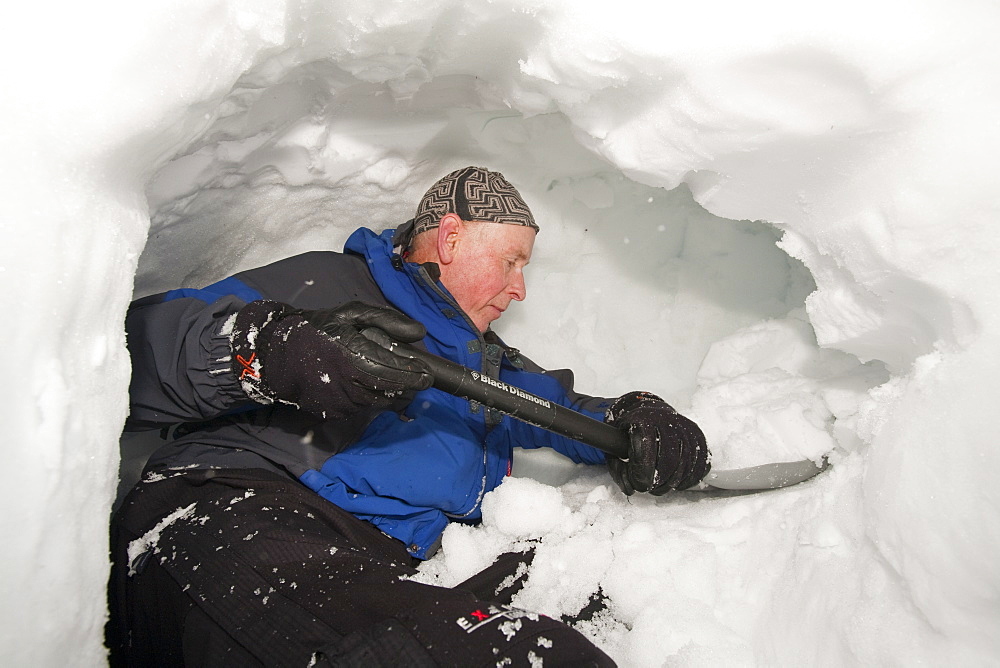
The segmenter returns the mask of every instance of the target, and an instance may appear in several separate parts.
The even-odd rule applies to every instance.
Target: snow
[[[197,504],[193,503],[185,507],[180,507],[160,520],[156,525],[142,536],[130,542],[127,551],[129,566],[129,577],[136,574],[135,566],[137,558],[147,552],[151,551],[155,554],[159,552],[158,542],[163,530],[174,524],[177,520],[190,518]]]
[[[831,469],[797,487],[751,496],[689,492],[666,498],[622,497],[605,473],[532,452],[515,461],[515,476],[486,498],[482,527],[452,526],[420,576],[446,584],[460,581],[501,552],[534,544],[537,555],[516,605],[547,614],[571,614],[600,588],[608,609],[580,627],[624,666],[1000,664],[1000,494],[991,481],[1000,461],[991,424],[1000,372],[996,200],[1000,8],[982,0],[852,1],[826,6],[802,2],[601,3],[564,0],[286,1],[164,0],[140,3],[106,1],[86,4],[37,3],[8,8],[0,42],[5,88],[0,104],[4,196],[0,198],[5,356],[3,518],[0,522],[0,654],[9,665],[103,664],[108,511],[113,503],[129,370],[121,323],[129,299],[164,289],[200,286],[238,270],[307,250],[337,249],[358,224],[380,229],[407,219],[424,188],[453,167],[479,163],[504,172],[531,204],[542,229],[528,273],[528,299],[505,314],[499,333],[542,365],[572,367],[581,390],[608,396],[639,388],[658,393],[705,426],[719,468],[831,454]]]

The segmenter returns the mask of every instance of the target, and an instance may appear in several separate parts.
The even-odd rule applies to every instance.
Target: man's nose
[[[514,273],[509,285],[509,292],[513,300],[522,301],[526,298],[526,287],[523,274],[520,270]]]

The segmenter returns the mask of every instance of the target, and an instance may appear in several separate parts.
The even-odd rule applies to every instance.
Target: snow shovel
[[[527,423],[587,444],[611,455],[624,459],[628,457],[629,440],[626,433],[620,429],[567,408],[413,346],[394,341],[381,330],[369,327],[362,333],[369,339],[398,354],[419,360],[426,364],[434,380],[433,387],[449,394],[485,405]],[[718,471],[712,470],[705,479],[690,490],[728,490],[755,491],[782,488],[807,480],[824,470],[828,464],[825,458],[820,465],[808,460],[765,464],[752,467]]]

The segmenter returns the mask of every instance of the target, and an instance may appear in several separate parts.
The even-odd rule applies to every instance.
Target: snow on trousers
[[[279,665],[382,666],[525,666],[534,665],[613,666],[613,662],[578,632],[559,621],[506,605],[521,583],[504,588],[499,584],[516,570],[525,555],[505,555],[493,566],[454,588],[434,587],[407,579],[417,572],[404,545],[289,479],[261,469],[164,471],[139,483],[123,503],[112,524],[112,572],[109,592],[112,616],[107,628],[112,665],[275,666]]]

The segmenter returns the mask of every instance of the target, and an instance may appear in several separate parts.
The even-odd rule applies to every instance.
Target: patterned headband
[[[456,213],[462,220],[491,222],[527,226],[539,231],[530,210],[516,189],[498,172],[490,171],[484,168],[470,166],[455,171],[438,180],[422,197],[413,220],[409,221],[398,229],[394,244],[407,247],[413,236],[438,226],[442,217],[449,213]]]

